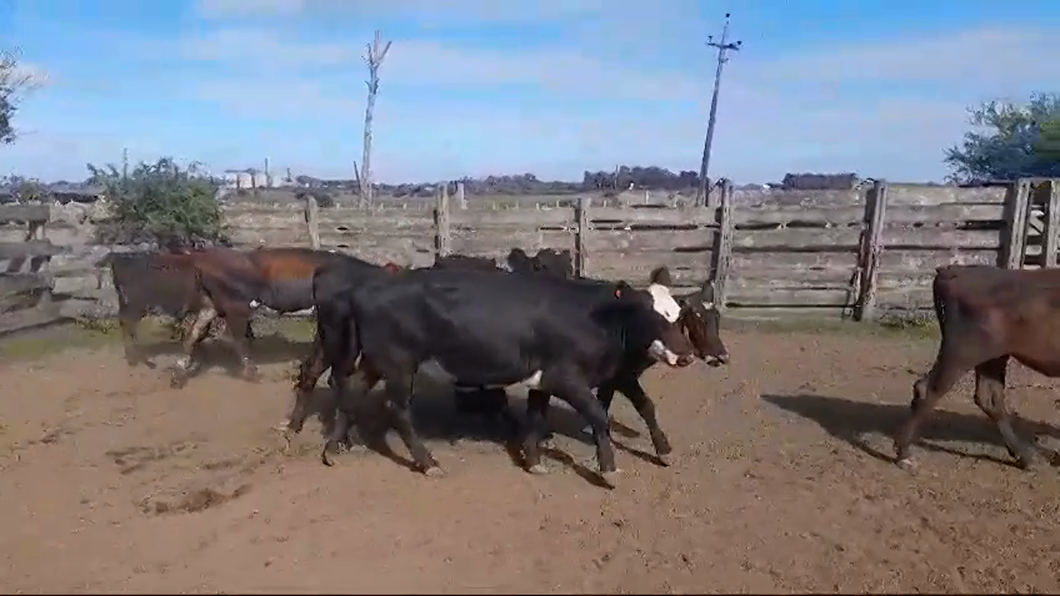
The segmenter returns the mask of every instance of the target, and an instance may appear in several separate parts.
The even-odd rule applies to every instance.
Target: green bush
[[[110,220],[107,225],[99,226],[99,241],[108,244],[155,242],[162,246],[177,242],[185,246],[226,242],[220,207],[217,197],[218,186],[215,181],[201,172],[195,163],[183,169],[171,158],[161,158],[155,164],[141,163],[125,176],[114,166],[99,167],[89,164],[90,182],[102,187],[105,195],[110,202]]]

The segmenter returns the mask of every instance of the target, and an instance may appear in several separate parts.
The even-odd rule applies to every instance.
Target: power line
[[[720,87],[724,64],[729,60],[727,53],[731,51],[739,51],[742,46],[742,41],[728,42],[728,36],[731,13],[726,13],[720,41],[715,42],[713,35],[709,36],[706,45],[717,48],[717,61],[715,79],[701,164],[699,186],[697,194],[697,204],[703,205],[707,204],[708,190],[708,179],[709,165],[714,132],[715,128]]]

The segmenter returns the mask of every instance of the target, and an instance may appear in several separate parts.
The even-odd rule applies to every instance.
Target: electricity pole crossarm
[[[720,41],[715,42],[713,36],[709,36],[707,45],[718,49],[715,78],[702,157],[699,185],[697,196],[697,204],[706,205],[708,194],[708,178],[710,157],[716,121],[721,79],[724,65],[729,60],[727,52],[740,50],[742,46],[742,41],[729,42],[728,37],[731,12],[726,14]]]

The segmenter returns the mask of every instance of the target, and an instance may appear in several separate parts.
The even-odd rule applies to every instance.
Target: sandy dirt
[[[551,474],[533,477],[516,466],[488,423],[456,414],[446,391],[426,390],[415,404],[419,426],[448,475],[434,480],[405,468],[406,452],[392,432],[387,439],[397,458],[364,448],[340,457],[330,470],[319,464],[320,422],[311,421],[288,456],[273,428],[290,407],[290,370],[306,347],[264,337],[258,351],[265,379],[256,386],[212,367],[180,390],[170,389],[163,369],[128,368],[116,347],[74,350],[0,367],[0,590],[6,592],[582,592],[754,592],[835,591],[1060,592],[1060,469],[1021,472],[1012,465],[991,424],[973,405],[968,377],[942,404],[916,453],[919,468],[910,474],[879,458],[893,454],[888,436],[908,411],[911,384],[934,356],[934,340],[751,331],[727,334],[733,361],[727,369],[650,370],[644,380],[679,456],[670,469],[653,464],[643,424],[623,397],[615,400],[614,419],[637,433],[616,429],[621,482],[614,491],[595,486],[578,467],[594,455],[579,419],[561,405],[550,416],[558,432]],[[1059,440],[1060,396],[1054,383],[1012,364],[1009,383],[1012,403],[1045,440]],[[219,358],[225,349],[206,345]]]

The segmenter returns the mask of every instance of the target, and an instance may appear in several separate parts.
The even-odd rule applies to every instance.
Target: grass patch
[[[940,335],[933,313],[918,313],[888,312],[883,314],[874,322],[859,322],[834,318],[794,318],[771,320],[740,319],[735,317],[723,318],[723,327],[725,331],[750,331],[764,333],[806,333],[842,335],[860,337],[883,337],[905,339],[938,339]]]

